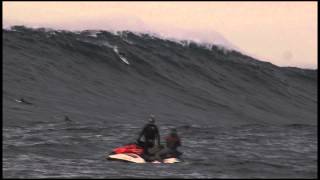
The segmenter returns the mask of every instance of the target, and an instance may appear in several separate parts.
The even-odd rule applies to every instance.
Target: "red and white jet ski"
[[[106,159],[111,160],[116,160],[128,162],[137,163],[149,163],[142,157],[143,151],[143,147],[140,146],[134,143],[132,144],[128,144],[124,146],[113,149],[112,153],[108,154],[107,153]],[[177,163],[182,161],[176,157],[169,157],[164,159],[163,159],[160,161],[154,160],[156,161],[151,161],[151,163]]]

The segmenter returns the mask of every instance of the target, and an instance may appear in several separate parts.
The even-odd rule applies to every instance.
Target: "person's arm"
[[[181,141],[179,137],[178,138],[177,146],[181,146]]]
[[[158,128],[156,126],[157,133],[157,137],[159,147],[160,145],[160,136]]]
[[[137,141],[140,141],[141,138],[144,134],[146,127],[146,125],[140,133],[138,137]]]

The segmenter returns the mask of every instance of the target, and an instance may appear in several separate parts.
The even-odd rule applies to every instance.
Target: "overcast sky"
[[[127,30],[158,33],[170,37],[176,37],[180,39],[193,39],[205,42],[217,42],[228,43],[233,46],[246,53],[262,60],[267,61],[280,66],[293,66],[313,69],[317,68],[317,2],[220,2],[105,2],[82,2],[3,2],[3,26],[6,27],[13,25],[25,25],[35,27],[49,27],[61,29],[77,30],[90,29],[100,29]]]

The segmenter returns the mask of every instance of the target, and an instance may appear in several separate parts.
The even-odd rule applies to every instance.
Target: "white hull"
[[[107,157],[105,158],[112,160],[120,160],[129,162],[138,163],[149,163],[146,161],[138,155],[137,154],[129,153],[123,153],[121,154],[115,154],[107,155]],[[182,162],[179,159],[175,158],[166,158],[168,159],[163,159],[163,162],[156,161],[150,162],[153,163],[175,163]]]

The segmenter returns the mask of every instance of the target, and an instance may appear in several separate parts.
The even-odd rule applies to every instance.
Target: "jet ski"
[[[182,161],[179,157],[182,153],[175,155],[169,155],[162,159],[158,159],[147,157],[143,154],[143,147],[140,141],[139,143],[135,143],[127,144],[123,146],[116,148],[110,153],[106,155],[106,159],[111,160],[128,162],[135,163],[177,163]]]

